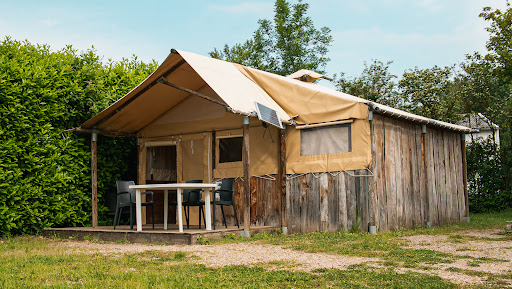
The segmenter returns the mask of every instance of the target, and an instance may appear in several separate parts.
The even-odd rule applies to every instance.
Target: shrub
[[[467,154],[469,201],[470,211],[475,212],[498,211],[512,207],[512,195],[506,184],[506,158],[503,157],[503,153],[498,146],[489,140],[480,140],[474,142],[467,147]]]
[[[145,64],[134,58],[117,62],[108,61],[105,65],[92,49],[80,54],[70,46],[53,53],[47,45],[33,45],[27,41],[21,42],[6,38],[0,44],[0,234],[38,233],[45,227],[85,225],[90,222],[90,142],[88,137],[64,134],[63,130],[77,126],[119,98],[145,78],[156,67],[156,63]],[[99,202],[101,206],[103,194],[115,185],[115,180],[128,174],[132,179],[135,171],[135,151],[134,140],[101,138],[98,159],[98,186]]]

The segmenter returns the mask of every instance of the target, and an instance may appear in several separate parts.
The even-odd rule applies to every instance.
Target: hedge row
[[[70,46],[55,52],[45,45],[33,45],[27,41],[21,42],[6,38],[0,44],[0,234],[39,233],[45,227],[85,225],[90,223],[91,198],[90,193],[90,142],[88,137],[64,134],[63,130],[77,126],[112,103],[139,83],[156,68],[156,63],[145,64],[134,57],[117,62],[110,61],[102,62],[93,49],[79,53]],[[100,138],[98,162],[98,188],[100,212],[106,212],[102,206],[104,193],[112,189],[117,178],[132,177],[135,170],[135,147],[132,139],[118,139]]]
[[[506,150],[496,145],[489,139],[485,140],[479,139],[467,147],[467,151],[469,199],[470,212],[478,212],[501,211],[512,208],[512,192],[506,188],[511,187],[507,183],[507,175],[512,164],[509,158],[505,157]]]

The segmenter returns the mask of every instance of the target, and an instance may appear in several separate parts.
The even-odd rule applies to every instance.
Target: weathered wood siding
[[[277,180],[264,179],[256,177],[251,177],[251,226],[280,226],[280,194]],[[242,195],[244,182],[241,178],[237,178],[234,187],[234,194],[239,223],[242,229],[244,220],[243,202],[244,200]],[[224,210],[228,226],[236,225],[233,208],[225,206]],[[217,226],[224,226],[220,205],[216,209],[215,221]]]
[[[370,183],[370,179],[364,176],[369,172],[365,170],[355,170],[357,171],[339,172],[335,172],[320,174],[307,174],[295,177],[288,178],[287,183],[287,212],[288,232],[292,233],[320,231],[335,232],[354,228],[363,231],[367,229],[368,218],[367,217],[367,194]]]
[[[412,228],[416,226],[425,226],[429,221],[433,227],[462,221],[464,214],[464,198],[463,191],[461,137],[459,133],[427,127],[427,133],[423,135],[421,126],[410,122],[374,115],[374,135],[376,142],[376,152],[374,168],[375,177],[371,180],[376,182],[378,204],[375,223],[379,230],[398,230],[402,228]]]

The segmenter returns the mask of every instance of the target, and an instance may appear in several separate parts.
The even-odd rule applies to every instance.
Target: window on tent
[[[242,161],[242,147],[243,137],[231,137],[227,138],[219,138],[219,163],[223,163],[234,162]]]
[[[301,129],[300,134],[300,156],[320,155],[341,153],[350,152],[352,151],[351,131],[351,123],[347,124],[341,124],[321,127]]]

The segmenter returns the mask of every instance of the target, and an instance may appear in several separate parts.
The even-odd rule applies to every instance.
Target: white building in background
[[[499,132],[499,126],[491,122],[490,120],[480,113],[472,113],[465,116],[463,120],[460,121],[456,124],[480,130],[478,132],[467,135],[465,139],[467,144],[469,144],[480,139],[484,140],[491,138],[495,144],[500,145]]]

